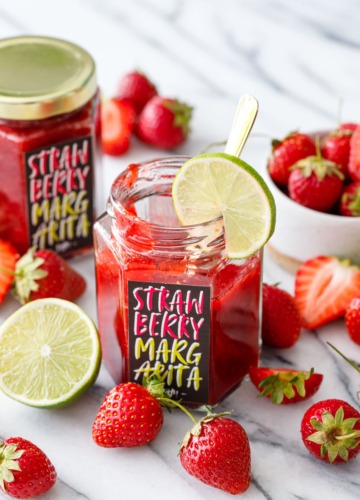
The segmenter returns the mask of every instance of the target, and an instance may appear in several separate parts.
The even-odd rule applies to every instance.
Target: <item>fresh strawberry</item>
[[[360,182],[360,124],[355,130],[351,138],[350,145],[350,152],[348,168],[349,174],[352,179],[357,182]]]
[[[27,440],[20,437],[13,437],[0,442],[0,487],[5,493],[14,498],[32,498],[44,494],[55,484],[57,475],[54,467],[45,453],[34,444]]]
[[[163,415],[160,403],[149,391],[147,388],[132,382],[117,385],[113,389],[109,391],[100,407],[93,424],[92,433],[93,439],[97,445],[104,447],[132,447],[145,445],[153,441],[157,436],[161,429],[163,422]]]
[[[190,474],[206,484],[233,494],[238,494],[246,491],[250,484],[250,472],[251,460],[249,440],[245,431],[241,425],[235,421],[220,414],[206,416],[191,429],[184,438],[180,451],[180,461],[185,470]]]
[[[287,292],[276,286],[264,284],[262,288],[263,295],[262,312],[262,339],[264,344],[279,348],[287,348],[292,346],[299,340],[301,325],[301,320],[294,298]]]
[[[321,151],[323,158],[331,161],[335,163],[346,179],[348,176],[349,178],[348,167],[350,151],[350,140],[352,135],[352,131],[347,129],[343,129],[339,130],[336,130],[327,136],[323,141]]]
[[[117,89],[116,96],[121,99],[129,99],[135,108],[138,115],[148,101],[157,94],[157,90],[154,84],[142,73],[138,71],[134,71],[124,75],[120,81]]]
[[[354,408],[346,402],[338,399],[328,399],[316,403],[307,410],[304,415],[301,424],[301,434],[305,447],[317,458],[326,462],[333,463],[345,462],[355,457],[360,451],[360,413]]]
[[[136,112],[134,106],[130,101],[114,98],[102,104],[101,113],[101,124],[102,146],[104,153],[113,156],[118,156],[127,152],[129,148],[131,136],[134,128]]]
[[[309,329],[314,329],[344,315],[347,308],[353,298],[360,295],[360,267],[350,264],[349,260],[340,260],[336,257],[324,256],[319,256],[303,263],[297,271],[295,279],[295,300],[303,322],[303,326]]]
[[[343,187],[342,181],[344,177],[335,163],[322,158],[320,151],[315,155],[302,160],[293,165],[288,184],[289,194],[290,198],[296,202],[306,207],[319,211],[326,212],[330,210],[340,198]]]
[[[3,302],[12,285],[14,278],[15,265],[19,258],[20,257],[17,251],[13,246],[13,245],[6,241],[0,239],[0,304]]]
[[[342,192],[339,209],[340,214],[345,216],[360,217],[360,181],[356,182],[353,182],[347,185]]]
[[[259,396],[264,396],[270,399],[273,404],[292,404],[310,398],[318,391],[323,379],[323,374],[315,373],[313,369],[307,372],[282,368],[278,368],[258,367],[254,366],[250,368],[249,375],[252,382],[260,392]]]
[[[15,279],[13,285],[14,295],[22,304],[34,300],[49,297],[59,298],[71,301],[78,299],[85,291],[86,287],[86,280],[67,263],[62,257],[51,250],[36,250],[32,247],[28,252],[17,261],[15,269]]]
[[[183,143],[187,139],[189,132],[189,125],[192,113],[192,108],[186,104],[174,99],[164,98],[159,96],[155,96],[146,104],[138,119],[136,130],[137,136],[143,141],[153,146],[163,149],[172,149]]]
[[[346,310],[345,315],[345,321],[347,330],[350,337],[354,342],[360,345],[360,295],[351,300],[349,305]]]
[[[359,124],[351,122],[346,122],[348,123],[342,123],[339,125],[339,129],[342,130],[347,130],[354,131],[359,125]]]
[[[281,141],[277,140],[273,140],[272,145],[272,153],[268,162],[268,168],[270,176],[274,181],[282,186],[287,186],[291,167],[300,160],[316,153],[316,149],[314,141],[307,135],[294,132]]]

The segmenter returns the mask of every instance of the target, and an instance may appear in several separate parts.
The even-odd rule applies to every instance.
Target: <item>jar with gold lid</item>
[[[0,39],[0,238],[9,241],[23,254],[31,245],[39,249],[48,248],[66,256],[87,252],[93,247],[92,227],[101,187],[95,178],[100,159],[99,93],[97,88],[95,63],[89,53],[75,44],[55,38],[31,36]]]

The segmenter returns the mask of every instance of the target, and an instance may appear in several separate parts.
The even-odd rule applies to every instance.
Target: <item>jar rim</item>
[[[166,157],[131,165],[122,172],[113,182],[107,208],[107,212],[113,221],[113,233],[118,235],[125,246],[135,248],[139,251],[144,252],[153,249],[157,251],[172,252],[177,255],[183,255],[183,252],[198,256],[216,254],[223,251],[225,247],[223,217],[221,216],[205,222],[187,226],[168,224],[160,224],[141,217],[135,212],[133,204],[147,197],[154,195],[169,195],[173,179],[181,166],[190,157],[184,156]],[[131,198],[131,187],[138,198]]]
[[[115,178],[111,187],[107,210],[110,216],[114,217],[114,208],[120,212],[124,216],[144,222],[150,227],[157,229],[166,229],[166,231],[183,232],[185,228],[191,230],[191,228],[200,228],[210,226],[216,224],[224,218],[221,216],[201,223],[179,226],[166,226],[148,221],[138,216],[128,209],[119,197],[125,193],[122,189],[117,192],[119,181],[128,174],[129,167],[135,166],[139,169],[150,167],[163,167],[170,166],[180,168],[183,163],[192,157],[185,155],[177,155],[175,156],[171,156],[161,157],[131,165],[124,169],[125,170]],[[131,172],[130,177],[133,175]]]
[[[0,40],[0,118],[12,120],[36,120],[43,119],[73,111],[83,106],[93,97],[97,89],[95,62],[88,52],[81,47],[71,42],[55,38],[40,36],[20,36]]]

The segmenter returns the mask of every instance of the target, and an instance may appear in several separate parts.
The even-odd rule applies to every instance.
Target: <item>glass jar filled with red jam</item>
[[[246,375],[251,365],[257,365],[259,357],[260,313],[260,293],[262,270],[262,255],[258,253],[244,260],[234,261],[225,258],[224,232],[222,218],[198,225],[181,227],[174,212],[171,194],[173,179],[187,157],[172,157],[141,164],[132,164],[117,177],[112,186],[106,213],[94,225],[97,286],[98,321],[104,360],[115,381],[133,381],[141,383],[144,377],[155,375],[164,382],[168,393],[174,398],[192,405],[214,405],[235,389]]]
[[[78,46],[63,40],[31,36],[11,38],[0,40],[0,237],[11,242],[21,254],[33,246],[39,249],[48,248],[67,256],[86,252],[94,246],[92,229],[95,215],[95,167],[99,162],[99,97],[97,88],[95,63],[91,56]]]

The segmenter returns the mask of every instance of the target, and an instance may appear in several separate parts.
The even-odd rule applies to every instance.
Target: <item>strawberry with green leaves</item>
[[[0,304],[4,301],[13,283],[16,263],[20,256],[16,249],[14,248],[12,244],[4,240],[0,240]]]
[[[250,380],[260,392],[259,396],[269,398],[273,404],[292,404],[310,398],[318,391],[323,379],[323,375],[319,373],[315,373],[313,369],[308,372],[282,368],[257,367],[253,366],[249,371]]]
[[[344,177],[335,163],[329,160],[323,159],[319,151],[316,155],[301,160],[291,167],[291,171],[288,182],[289,195],[292,200],[308,208],[319,211],[328,212],[337,202],[340,198],[343,188],[343,181]]]
[[[331,321],[344,315],[347,308],[354,297],[360,296],[360,269],[357,265],[352,265],[349,260],[341,260],[336,257],[326,256],[318,256],[303,263],[297,271],[295,278],[295,299],[302,321],[304,327],[308,329],[315,329]]]
[[[311,137],[305,134],[295,132],[290,134],[282,140],[272,140],[272,152],[268,162],[268,171],[273,181],[281,186],[287,186],[289,178],[291,172],[290,168],[301,159],[314,155],[316,151],[315,143]]]
[[[52,250],[38,250],[32,248],[16,262],[13,286],[13,291],[16,298],[23,304],[33,300],[50,297],[59,298],[66,300],[73,301],[77,300],[86,290],[86,281],[78,272],[74,270],[66,260]]]
[[[57,476],[55,468],[45,453],[34,444],[27,440],[20,437],[12,437],[0,442],[0,489],[10,496],[19,499],[36,497],[45,493],[52,488],[56,481]]]
[[[162,427],[163,423],[163,415],[161,405],[157,398],[163,395],[163,384],[150,383],[147,388],[133,382],[119,384],[109,391],[99,409],[93,424],[92,431],[92,436],[95,443],[100,446],[109,448],[116,447],[134,447],[146,445],[151,442],[156,438]]]
[[[298,340],[300,336],[301,326],[301,319],[295,301],[294,297],[284,290],[277,286],[264,284],[262,288],[263,297],[262,304],[262,339],[264,344],[278,348],[288,348],[294,345]]]
[[[146,143],[158,148],[167,150],[175,148],[185,142],[190,131],[190,124],[192,113],[192,107],[176,99],[167,98],[156,96],[149,100],[138,117],[136,128],[136,133],[139,139]]]
[[[179,453],[181,464],[188,473],[206,484],[235,495],[245,492],[250,484],[251,460],[251,452],[248,437],[243,427],[236,421],[221,414],[216,415],[210,414],[194,424],[184,439]]]
[[[301,426],[301,432],[303,443],[310,453],[322,461],[335,464],[349,461],[358,455],[360,451],[360,412],[346,402],[338,399],[328,399],[316,403],[309,408],[305,413],[302,419]]]

